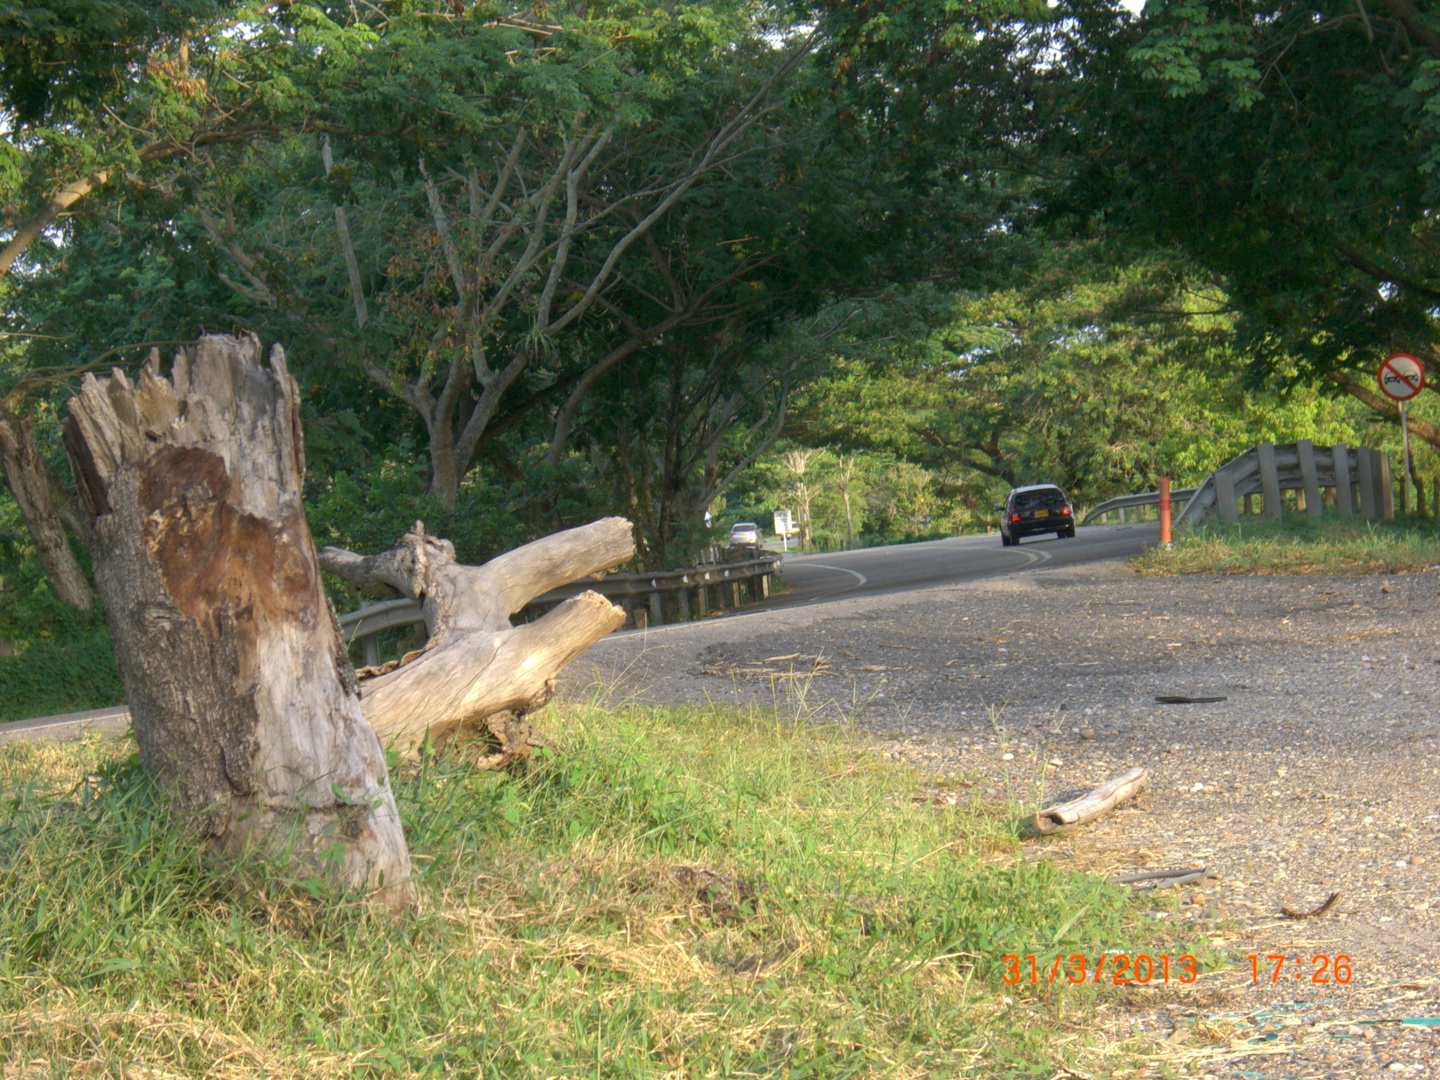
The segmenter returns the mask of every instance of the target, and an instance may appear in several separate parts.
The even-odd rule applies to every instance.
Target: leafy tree
[[[1043,99],[1052,117],[1043,140],[1049,159],[1066,163],[1047,196],[1054,208],[1083,215],[1105,233],[1144,246],[1178,247],[1216,278],[1236,316],[1236,345],[1256,366],[1257,377],[1312,381],[1331,377],[1362,401],[1375,365],[1386,352],[1401,347],[1439,361],[1434,313],[1440,290],[1436,210],[1440,187],[1435,134],[1440,123],[1440,11],[1405,0],[1357,3],[1352,0],[1153,0],[1136,20],[1097,0],[1066,0],[1055,36],[1059,62]]]
[[[1245,391],[1243,363],[1230,346],[1233,318],[1220,295],[1177,259],[1116,266],[1100,248],[1089,245],[1051,253],[1027,286],[957,296],[946,318],[901,363],[847,362],[797,394],[797,411],[807,416],[791,432],[802,443],[887,454],[930,471],[938,499],[967,507],[961,520],[972,526],[987,523],[994,494],[1010,486],[1036,482],[1058,482],[1083,503],[1152,486],[1162,474],[1198,477],[1260,439],[1347,438],[1354,434],[1344,411],[1313,391],[1297,391],[1286,397]],[[915,476],[891,486],[913,492],[890,500],[900,521],[919,522],[924,495]]]

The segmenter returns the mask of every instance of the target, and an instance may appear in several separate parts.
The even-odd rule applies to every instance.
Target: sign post
[[[1388,357],[1381,365],[1377,373],[1377,378],[1382,392],[1398,403],[1401,428],[1404,461],[1401,505],[1402,513],[1408,512],[1408,490],[1413,478],[1413,465],[1407,419],[1406,403],[1420,393],[1425,384],[1425,368],[1417,358],[1405,353],[1397,353]]]
[[[782,509],[774,511],[774,528],[776,532],[782,539],[782,550],[788,553],[788,537],[792,528],[790,511]]]

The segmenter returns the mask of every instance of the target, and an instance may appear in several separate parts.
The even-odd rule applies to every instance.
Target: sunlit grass
[[[1289,514],[1277,522],[1255,517],[1236,525],[1210,524],[1178,534],[1169,552],[1155,548],[1131,560],[1131,566],[1143,574],[1365,574],[1419,571],[1440,565],[1440,527],[1423,520],[1368,521],[1363,518],[1328,512],[1316,522],[1302,514]]]
[[[960,787],[957,805],[931,799],[921,777],[860,747],[849,731],[731,707],[571,708],[546,713],[545,725],[564,751],[526,780],[472,771],[457,753],[402,771],[395,786],[420,875],[421,914],[396,924],[345,898],[315,899],[293,883],[225,884],[201,863],[192,839],[171,828],[125,742],[11,743],[0,754],[0,1057],[8,1075],[288,1077],[373,1076],[619,1077],[1047,1075],[1084,1045],[1060,1020],[1061,999],[1072,1017],[1088,1010],[1093,987],[1040,994],[999,981],[1003,954],[1097,952],[1136,944],[1175,953],[1185,942],[1156,941],[1153,923],[1140,930],[1128,898],[1100,881],[1019,859],[1011,807],[983,803]]]

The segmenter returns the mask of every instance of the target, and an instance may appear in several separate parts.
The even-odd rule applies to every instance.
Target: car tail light
[[[1064,515],[1069,515],[1072,513],[1072,509],[1068,504],[1063,508],[1062,513]]]
[[[1017,513],[1012,515],[1011,520],[1013,522],[1019,522],[1021,519],[1021,515]]]

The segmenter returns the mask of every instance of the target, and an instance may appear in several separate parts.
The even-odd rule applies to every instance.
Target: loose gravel
[[[1033,572],[920,591],[754,614],[613,637],[592,648],[562,679],[561,693],[650,702],[722,700],[804,706],[811,715],[854,721],[885,757],[904,760],[936,778],[937,790],[1009,800],[1026,813],[1087,789],[1133,764],[1151,770],[1149,790],[1131,805],[1074,832],[1025,842],[1025,856],[1101,874],[1206,865],[1219,877],[1155,908],[1151,917],[1191,923],[1238,963],[1182,989],[1141,990],[1103,1007],[1095,1023],[1107,1040],[1151,1059],[1149,1074],[1242,1077],[1440,1076],[1440,1027],[1403,1026],[1390,1020],[1440,1016],[1440,728],[1433,703],[1440,690],[1440,576],[1144,578],[1112,562]],[[1349,956],[1354,978],[1346,985],[1311,983],[1315,954]],[[1278,981],[1263,958],[1260,981],[1253,982],[1249,954],[1289,956]],[[1292,921],[1280,909],[1314,910],[1336,891],[1340,898],[1322,918]],[[1208,704],[1159,704],[1158,695],[1225,698]]]

